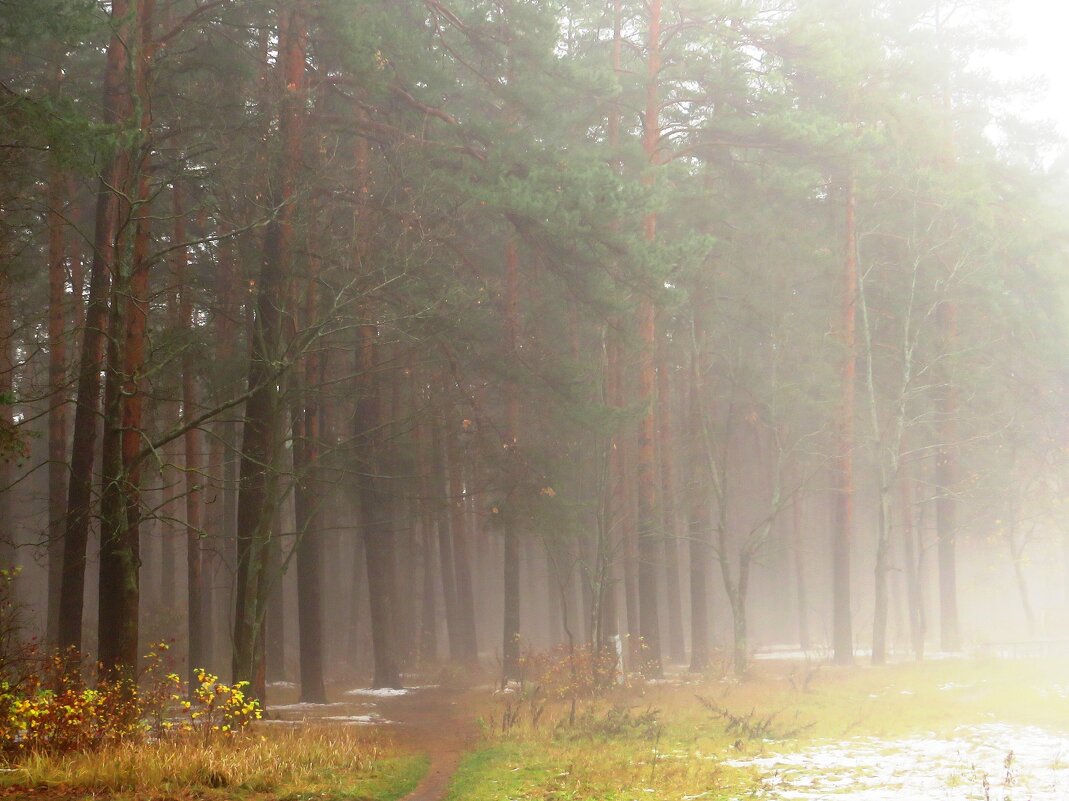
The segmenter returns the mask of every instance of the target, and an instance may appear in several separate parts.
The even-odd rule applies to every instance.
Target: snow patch
[[[379,714],[372,713],[364,715],[332,716],[322,718],[321,720],[325,721],[349,724],[354,725],[371,725],[392,724],[395,722],[382,718]]]
[[[817,801],[824,798],[845,801],[968,801],[987,798],[1021,798],[1033,801],[1063,801],[1069,797],[1069,738],[1034,727],[991,724],[957,728],[951,738],[917,737],[895,740],[860,738],[809,747],[795,753],[726,761],[727,766],[757,768],[766,777],[760,797],[773,801]]]
[[[297,703],[281,705],[269,705],[268,708],[271,713],[299,713],[320,712],[334,708],[350,706],[347,703],[340,702],[324,704],[304,703]]]
[[[432,689],[438,685],[423,685],[403,688],[356,688],[345,691],[344,695],[351,697],[377,697],[381,698],[396,697],[407,695],[415,691],[426,689]]]

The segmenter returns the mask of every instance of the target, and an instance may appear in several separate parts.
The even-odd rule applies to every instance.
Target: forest
[[[572,726],[598,693],[711,676],[743,686],[779,655],[865,682],[861,667],[985,657],[1069,655],[1069,532],[1062,516],[1069,478],[1066,161],[1054,124],[1027,111],[1037,87],[991,68],[1019,45],[1007,36],[1009,3],[964,0],[19,0],[0,4],[0,552],[0,718],[30,702],[42,659],[60,687],[135,686],[164,651],[178,698],[192,686],[234,693],[237,729],[284,701],[324,706],[355,681],[378,693],[468,672],[509,693],[498,727],[539,726],[537,691],[563,670]],[[701,696],[710,716],[758,741],[761,727]],[[0,739],[19,760],[34,727],[22,721]]]

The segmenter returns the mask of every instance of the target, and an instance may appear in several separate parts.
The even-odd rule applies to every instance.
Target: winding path
[[[383,699],[378,705],[384,717],[396,724],[389,726],[402,746],[427,755],[429,762],[427,773],[416,788],[402,801],[443,801],[446,791],[463,755],[476,740],[478,732],[476,721],[472,714],[475,692],[430,688],[394,698]]]

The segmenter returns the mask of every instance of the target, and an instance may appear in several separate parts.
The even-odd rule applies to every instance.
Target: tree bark
[[[940,442],[936,458],[936,485],[938,492],[936,500],[937,545],[940,611],[940,648],[946,652],[960,651],[962,645],[960,633],[957,593],[956,541],[957,531],[957,497],[959,474],[957,444],[957,420],[958,410],[957,393],[951,376],[944,376],[938,400],[941,419],[938,427]],[[945,353],[951,352],[957,345],[957,306],[953,301],[945,300],[939,305],[938,316]]]
[[[800,487],[792,499],[791,505],[792,509],[792,549],[795,584],[795,592],[799,646],[803,652],[808,652],[811,646],[808,615],[808,597],[806,575],[805,546],[802,522],[802,502]]]
[[[672,423],[672,384],[669,364],[670,360],[665,337],[658,337],[657,389],[658,439],[660,456],[663,541],[663,555],[668,628],[668,653],[673,662],[682,663],[686,658],[682,619],[681,580],[678,554],[680,534],[677,524],[676,485],[674,466],[675,446]]]
[[[307,703],[327,703],[324,678],[322,589],[323,581],[322,555],[323,505],[325,490],[320,479],[321,411],[316,394],[322,383],[323,366],[319,355],[314,349],[305,356],[303,379],[296,389],[293,413],[293,455],[295,479],[295,505],[298,606],[298,632],[300,679],[300,701]],[[318,314],[318,262],[314,257],[310,262],[310,273],[306,289],[304,326],[315,325]]]
[[[276,463],[280,449],[282,408],[276,364],[282,360],[282,306],[285,294],[286,272],[293,250],[294,205],[303,129],[305,72],[305,28],[299,9],[279,8],[279,70],[285,92],[281,105],[279,131],[283,151],[279,172],[278,213],[267,223],[257,296],[249,370],[248,389],[243,432],[237,518],[237,583],[235,601],[233,679],[250,682],[252,697],[263,698],[266,692],[262,628],[270,576],[265,576],[266,556],[278,486]]]
[[[112,274],[118,267],[120,223],[127,205],[122,199],[127,193],[130,169],[130,153],[124,148],[118,148],[104,167],[98,185],[89,290],[80,358],[63,542],[63,566],[59,606],[58,644],[62,648],[81,649],[85,582],[86,554],[91,518],[93,468],[96,454],[97,421],[100,411],[101,372],[103,368],[109,312],[109,287]],[[128,60],[135,56],[129,52],[136,24],[129,0],[113,0],[110,15],[114,27],[107,50],[103,84],[103,123],[119,128],[129,123],[133,110],[132,94],[127,68]]]
[[[688,413],[689,418],[690,438],[689,459],[692,470],[688,488],[689,550],[691,632],[690,672],[704,672],[710,665],[710,631],[708,585],[708,571],[712,555],[711,542],[713,523],[710,505],[710,488],[702,465],[707,463],[704,440],[706,427],[702,405],[704,401],[704,372],[700,364],[702,344],[705,337],[703,291],[698,286],[694,292],[692,332],[694,348],[691,357],[691,376]]]
[[[503,549],[503,603],[504,607],[502,661],[503,681],[518,680],[520,676],[521,621],[520,616],[521,597],[520,582],[520,548],[519,533],[514,516],[510,514],[505,527]],[[515,240],[511,236],[506,244],[505,265],[505,322],[508,351],[513,358],[518,354],[520,328],[519,305],[519,257]],[[520,411],[518,387],[511,384],[507,387],[505,446],[511,459],[518,459]]]
[[[128,273],[121,258],[113,274],[108,359],[105,382],[104,436],[102,457],[101,532],[98,628],[98,659],[106,674],[132,682],[137,679],[140,589],[140,453],[142,449],[143,371],[145,360],[149,289],[151,227],[149,174],[151,109],[148,82],[154,0],[138,0],[134,5],[135,88],[141,107],[142,154],[136,170],[134,219],[135,229],[131,266]]]
[[[903,558],[905,562],[905,574],[912,650],[917,661],[923,660],[926,632],[919,559],[915,533],[911,478],[904,474],[900,479],[900,503],[903,522]]]
[[[453,564],[456,588],[457,622],[459,629],[460,661],[473,665],[478,659],[478,652],[475,617],[475,604],[470,562],[469,533],[467,527],[463,462],[461,458],[460,449],[455,436],[446,431],[444,434],[449,476],[449,502],[451,514],[451,529],[453,537]]]
[[[50,645],[58,644],[59,602],[62,573],[64,515],[66,510],[67,458],[67,441],[66,330],[67,308],[65,288],[66,284],[66,246],[64,233],[65,221],[62,211],[69,183],[54,162],[50,167],[47,221],[49,246],[48,269],[49,301],[48,328],[49,357],[48,446],[48,540],[47,609],[45,642]]]
[[[201,431],[191,427],[184,435],[184,477],[187,583],[188,679],[192,688],[196,686],[195,670],[206,668],[207,644],[205,620],[205,588],[201,539],[203,530]],[[196,415],[196,359],[192,350],[195,325],[188,262],[188,252],[186,248],[185,211],[181,186],[177,182],[173,188],[174,224],[174,272],[180,295],[179,306],[180,325],[186,336],[186,345],[182,360],[182,422],[187,425]]]
[[[439,553],[449,654],[451,660],[460,661],[463,649],[456,585],[456,574],[454,558],[453,519],[447,481],[446,447],[441,429],[441,418],[436,418],[432,434],[433,474],[432,484],[433,488],[432,501],[436,513]]]
[[[889,607],[888,574],[890,569],[891,545],[891,500],[890,493],[893,486],[889,483],[885,484],[882,475],[879,480],[881,484],[878,502],[877,538],[874,571],[874,609],[872,651],[872,664],[883,665],[887,663],[887,638]]]
[[[846,182],[845,213],[845,251],[839,336],[843,349],[835,469],[835,510],[831,545],[832,559],[832,633],[835,664],[850,664],[853,660],[853,643],[851,597],[851,557],[853,533],[854,495],[853,463],[856,378],[856,301],[858,288],[855,178],[852,170]]]
[[[390,499],[380,475],[380,460],[382,419],[379,381],[375,371],[377,367],[376,325],[362,325],[360,329],[359,360],[358,375],[362,378],[356,418],[358,429],[355,435],[364,448],[363,473],[359,478],[359,493],[365,546],[374,662],[373,686],[377,688],[398,687],[402,684],[396,655],[394,611],[395,607],[394,556],[390,511]]]
[[[656,455],[655,434],[656,425],[655,360],[657,341],[655,308],[651,297],[644,297],[639,301],[638,318],[638,332],[642,351],[639,368],[638,401],[646,407],[639,428],[636,466],[638,549],[638,604],[640,644],[638,669],[648,678],[662,676],[657,580],[660,534],[657,519]],[[661,68],[661,0],[651,0],[648,6],[647,64],[645,114],[643,118],[643,148],[648,161],[646,183],[652,185],[653,173],[658,161],[660,126],[659,76]],[[646,242],[655,242],[657,218],[654,212],[646,214],[644,231]]]

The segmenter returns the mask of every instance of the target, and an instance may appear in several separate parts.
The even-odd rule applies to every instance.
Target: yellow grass
[[[0,786],[49,787],[141,797],[148,794],[202,791],[209,796],[224,797],[263,793],[279,795],[322,792],[334,797],[397,798],[413,786],[424,768],[423,758],[403,755],[380,739],[351,729],[319,727],[288,730],[264,730],[230,738],[218,737],[206,743],[199,736],[154,742],[121,743],[94,753],[62,755],[30,755],[11,767],[0,778]]]

